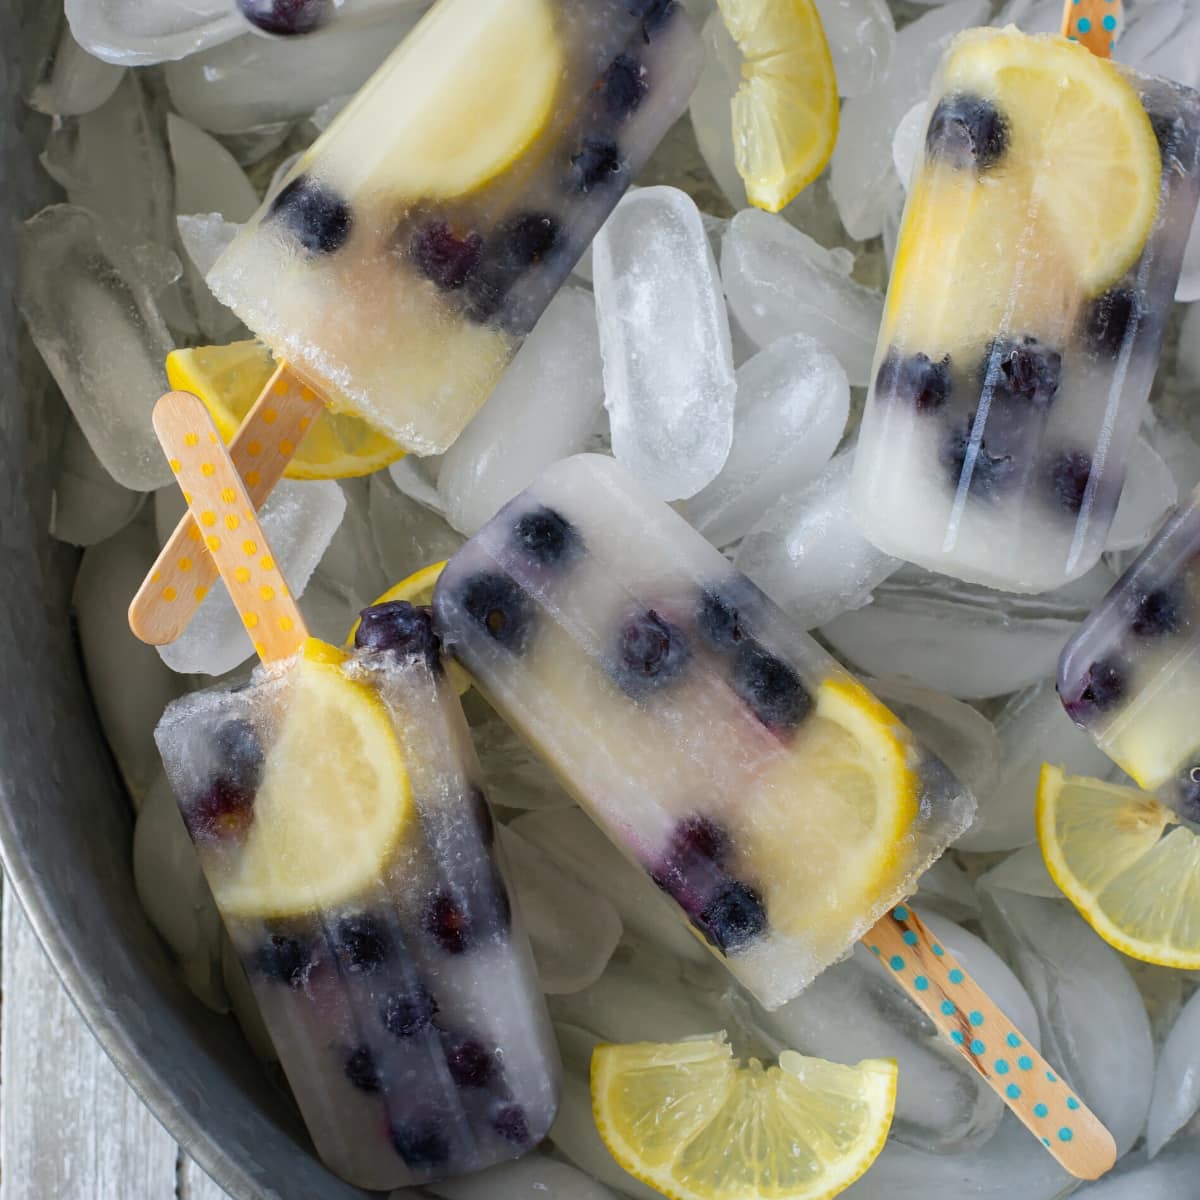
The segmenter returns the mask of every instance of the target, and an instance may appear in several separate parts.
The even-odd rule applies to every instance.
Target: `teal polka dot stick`
[[[1112,1135],[941,944],[937,944],[910,906],[899,905],[877,923],[864,939],[886,973],[893,977],[962,1056],[977,1070],[1023,1123],[1068,1172],[1082,1179],[1096,1179],[1111,1168],[1117,1155]],[[1002,1047],[1017,1052],[1013,1057],[996,1051]],[[1079,8],[1084,8],[1089,0],[1080,0]]]
[[[1110,58],[1120,23],[1120,0],[1064,0],[1061,27],[1061,34],[1070,40],[1081,44],[1093,54],[1102,58]]]

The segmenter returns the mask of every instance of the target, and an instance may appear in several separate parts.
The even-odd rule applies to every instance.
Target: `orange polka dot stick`
[[[1080,42],[1096,56],[1107,59],[1111,57],[1122,22],[1121,0],[1064,0],[1061,28],[1062,35],[1070,40]]]
[[[261,659],[266,663],[293,657],[308,635],[302,616],[277,565],[258,520],[255,505],[201,399],[187,392],[169,392],[157,402],[153,416],[154,428],[202,535],[197,557],[212,558]]]
[[[322,400],[283,363],[274,371],[228,449],[255,509],[260,508],[282,476],[302,439],[322,409]],[[129,606],[129,624],[139,639],[153,645],[165,645],[179,638],[218,577],[217,565],[203,549],[203,530],[189,510],[180,521]]]

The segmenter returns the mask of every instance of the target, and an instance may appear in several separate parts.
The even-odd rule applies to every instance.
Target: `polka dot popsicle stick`
[[[284,364],[279,364],[238,431],[229,449],[233,462],[256,509],[261,507],[287,468],[299,444],[321,411],[323,401]],[[218,577],[217,566],[203,549],[202,532],[189,511],[180,521],[130,604],[129,623],[138,638],[152,645],[163,645],[178,639]]]
[[[203,553],[214,561],[261,659],[268,663],[293,656],[309,633],[260,526],[254,504],[201,399],[188,392],[166,393],[157,403],[153,415],[154,428],[202,535]]]
[[[900,904],[874,925],[863,940],[925,1013],[1065,1169],[1080,1179],[1096,1179],[1114,1166],[1117,1151],[1111,1134],[946,950],[936,940],[909,907]]]
[[[1121,23],[1121,0],[1064,0],[1064,6],[1061,29],[1063,36],[1082,43],[1094,54],[1103,58],[1111,57]]]

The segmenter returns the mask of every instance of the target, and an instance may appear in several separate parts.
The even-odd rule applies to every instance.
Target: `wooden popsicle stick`
[[[876,923],[861,940],[886,965],[911,998],[1067,1171],[1081,1179],[1097,1179],[1114,1165],[1117,1151],[1111,1134],[974,981],[967,974],[906,905],[899,905]]]
[[[229,448],[235,468],[243,480],[255,510],[261,507],[283,475],[304,436],[323,408],[321,397],[294,373],[287,363],[280,363],[244,420]],[[202,550],[202,534],[189,510],[180,521],[132,601],[129,610],[129,625],[139,639],[153,645],[164,645],[179,638],[218,577],[217,563]]]
[[[266,663],[294,656],[309,633],[263,532],[251,497],[203,402],[191,393],[178,391],[163,395],[154,407],[153,425],[202,535],[203,552],[211,556],[252,639],[256,653]]]
[[[1103,58],[1111,58],[1121,17],[1121,0],[1064,0],[1061,30],[1062,36],[1081,43],[1096,56]]]

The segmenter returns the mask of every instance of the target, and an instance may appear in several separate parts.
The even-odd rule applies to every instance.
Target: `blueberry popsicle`
[[[502,715],[536,748],[615,843],[674,899],[693,929],[763,1003],[774,1008],[792,997],[915,885],[915,879],[970,821],[974,807],[942,765],[920,749],[907,729],[683,520],[606,457],[582,455],[554,465],[480,531],[446,566],[434,595],[438,632]]]
[[[862,531],[886,552],[963,579],[1015,591],[1046,591],[1085,573],[1100,556],[1123,484],[1127,458],[1151,384],[1200,188],[1200,94],[1169,82],[1140,76],[1055,35],[1027,36],[1012,28],[970,30],[951,43],[934,84],[923,159],[918,164],[903,220],[854,471],[851,503]]]
[[[1200,488],[1168,520],[1065,647],[1059,663],[1058,692],[1068,713],[1124,771],[1187,818],[1200,820]]]
[[[413,453],[445,451],[486,398],[505,367],[618,198],[685,107],[702,62],[700,43],[676,0],[440,0],[295,167],[279,192],[238,236],[208,277],[213,289],[276,354],[338,410],[356,412]]]

